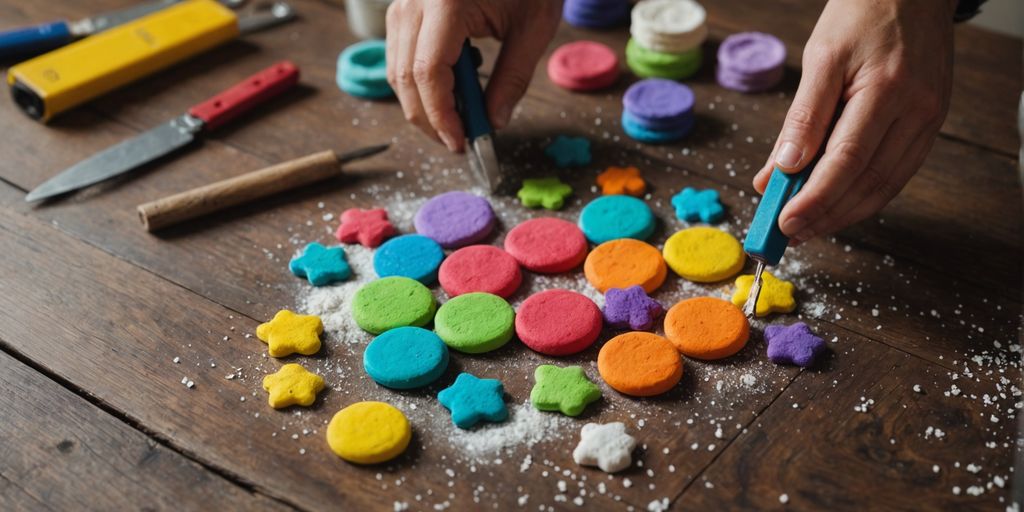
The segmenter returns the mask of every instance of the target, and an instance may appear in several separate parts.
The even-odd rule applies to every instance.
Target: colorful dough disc
[[[476,292],[466,294],[453,298],[439,308],[435,320],[435,331],[450,348],[466,353],[475,354],[489,352],[501,347],[510,340],[514,332],[514,310],[504,299],[492,294]]]
[[[535,351],[546,355],[559,356],[568,355],[583,351],[595,342],[602,328],[602,314],[592,300],[581,294],[568,290],[554,289],[540,292],[529,297],[519,307],[515,321],[516,334],[523,343]]]
[[[567,0],[563,7],[563,17],[566,22],[576,27],[600,29],[612,27],[623,23],[628,17],[630,9],[630,3],[626,0],[597,1],[593,0]]]
[[[777,38],[769,34],[758,32],[745,32],[731,35],[725,38],[719,47],[717,57],[719,65],[732,71],[744,75],[758,75],[771,72],[784,66],[786,55],[785,45]]]
[[[383,386],[395,389],[411,389],[428,385],[440,377],[447,368],[449,360],[448,348],[434,332],[418,327],[407,326],[389,330],[372,340],[364,352],[363,362],[365,371],[374,381]]]
[[[614,83],[619,73],[618,60],[614,52],[608,46],[592,41],[577,41],[563,45],[554,51],[548,61],[547,69],[550,80],[561,87],[573,90],[593,90],[606,87]]]
[[[466,192],[453,191],[434,196],[421,207],[414,217],[414,224],[417,232],[433,239],[445,248],[452,249],[475,243],[487,237],[494,227],[496,220],[492,207],[486,199]]]
[[[504,249],[524,267],[537,273],[556,273],[569,271],[581,264],[586,257],[588,248],[587,241],[583,233],[576,225],[561,219],[547,217],[528,220],[512,228],[506,236],[504,243]]]
[[[373,264],[375,271],[380,278],[395,276],[407,277],[418,281],[426,285],[432,285],[438,278],[438,270],[444,258],[444,252],[440,245],[432,239],[422,235],[408,234],[390,239],[378,248],[374,254]]]
[[[728,301],[710,297],[699,297],[680,301],[667,312],[665,319],[665,332],[668,339],[682,353],[687,356],[706,360],[721,359],[739,352],[745,345],[749,337],[749,321],[740,309]]]
[[[386,61],[385,42],[381,40],[367,40],[348,46],[338,57],[336,82],[343,91],[354,96],[373,99],[393,96],[393,92],[386,79]]]
[[[352,311],[354,319],[359,327],[373,334],[379,334],[394,328],[406,326],[424,326],[433,319],[436,308],[435,298],[428,288],[418,281],[404,277],[395,276],[383,278],[366,284],[356,292],[352,302]]]
[[[636,285],[641,286],[647,293],[651,293],[661,286],[667,275],[666,264],[658,250],[649,244],[633,239],[618,239],[598,245],[587,257],[584,264],[584,272],[587,279],[595,288],[604,293],[611,288],[626,288]]]
[[[587,204],[581,211],[579,225],[584,234],[589,241],[598,244],[617,239],[626,238],[645,240],[653,234],[655,227],[655,218],[650,208],[641,199],[624,195],[610,195],[599,197]]]
[[[359,464],[374,464],[391,460],[405,451],[411,440],[411,427],[406,417],[400,410],[386,403],[367,401],[353,404],[337,412],[328,425],[326,433],[327,441],[332,451],[344,460]]]
[[[730,234],[712,227],[700,226],[681,230],[674,234],[666,241],[663,251],[665,262],[680,276],[691,281],[708,283],[720,281],[731,277],[742,271],[745,257],[741,244]]]
[[[449,296],[453,297],[473,292],[486,292],[506,298],[514,294],[521,284],[522,276],[518,262],[510,255],[500,248],[488,245],[474,245],[455,250],[440,266],[439,279],[442,287]]]
[[[677,118],[691,112],[694,106],[695,98],[692,90],[688,87],[671,80],[656,78],[650,78],[635,83],[623,94],[623,107],[635,116],[650,120],[655,120],[669,118]]]
[[[601,349],[598,356],[598,370],[601,376],[610,387],[622,393],[633,396],[654,396],[668,391],[681,380],[683,373],[683,359],[672,343],[660,336],[646,332],[629,332],[617,336],[608,341]]]
[[[703,61],[701,48],[697,47],[683,53],[669,53],[656,51],[642,47],[636,40],[631,38],[627,43],[626,52],[627,65],[640,77],[656,77],[676,79],[686,78],[696,73],[699,69]]]
[[[679,140],[687,136],[692,129],[694,122],[692,117],[685,123],[678,128],[670,129],[652,130],[641,125],[635,122],[628,111],[624,111],[622,115],[621,122],[623,129],[627,136],[638,141],[650,144],[661,144]]]

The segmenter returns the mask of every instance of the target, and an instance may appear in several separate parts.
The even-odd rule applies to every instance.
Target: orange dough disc
[[[646,243],[633,239],[623,238],[599,244],[587,257],[584,266],[584,272],[588,281],[602,293],[611,288],[626,288],[636,285],[642,286],[647,293],[651,293],[661,286],[666,277],[667,267],[661,253],[654,247]]]
[[[601,376],[610,387],[624,394],[635,396],[651,396],[660,394],[669,390],[679,382],[683,374],[683,359],[673,345],[663,337],[651,333],[638,331],[621,334],[608,341],[601,349],[598,356],[598,369]]]
[[[749,337],[749,322],[740,309],[728,301],[710,297],[699,297],[680,301],[669,310],[665,318],[665,334],[680,352],[687,356],[706,360],[721,359],[735,354],[744,347]]]

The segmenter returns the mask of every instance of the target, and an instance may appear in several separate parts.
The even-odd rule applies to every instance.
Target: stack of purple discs
[[[648,143],[667,143],[683,138],[693,129],[695,119],[693,111],[695,100],[693,92],[689,87],[671,80],[654,78],[642,80],[633,84],[626,92],[623,97],[622,127],[627,135],[636,140]]]
[[[755,92],[767,90],[778,84],[783,77],[786,49],[782,42],[772,35],[758,32],[747,32],[730,35],[722,43],[717,53],[718,65],[716,73],[717,81],[724,87],[743,92]]]
[[[563,8],[563,17],[567,23],[577,27],[588,28],[609,28],[623,24],[629,16],[631,6],[628,0],[565,0]]]

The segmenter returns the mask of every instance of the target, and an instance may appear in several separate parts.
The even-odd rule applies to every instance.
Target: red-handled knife
[[[198,134],[219,127],[264,102],[288,90],[298,82],[299,70],[291,61],[281,61],[249,77],[243,81],[205,101],[192,107],[184,114],[134,137],[104,150],[74,165],[48,180],[30,192],[26,197],[26,201],[36,201],[82,188],[130,171],[144,164],[166,155],[192,142]]]

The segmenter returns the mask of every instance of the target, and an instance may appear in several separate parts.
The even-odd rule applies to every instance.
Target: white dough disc
[[[700,46],[706,39],[708,35],[708,30],[706,25],[702,25],[696,30],[681,36],[666,36],[639,29],[634,24],[630,29],[631,35],[635,41],[643,47],[650,50],[667,53],[683,53]]]
[[[674,35],[681,36],[696,31],[705,25],[706,19],[706,11],[701,5],[692,0],[642,0],[632,9],[631,20],[632,25],[642,30],[664,35]]]

